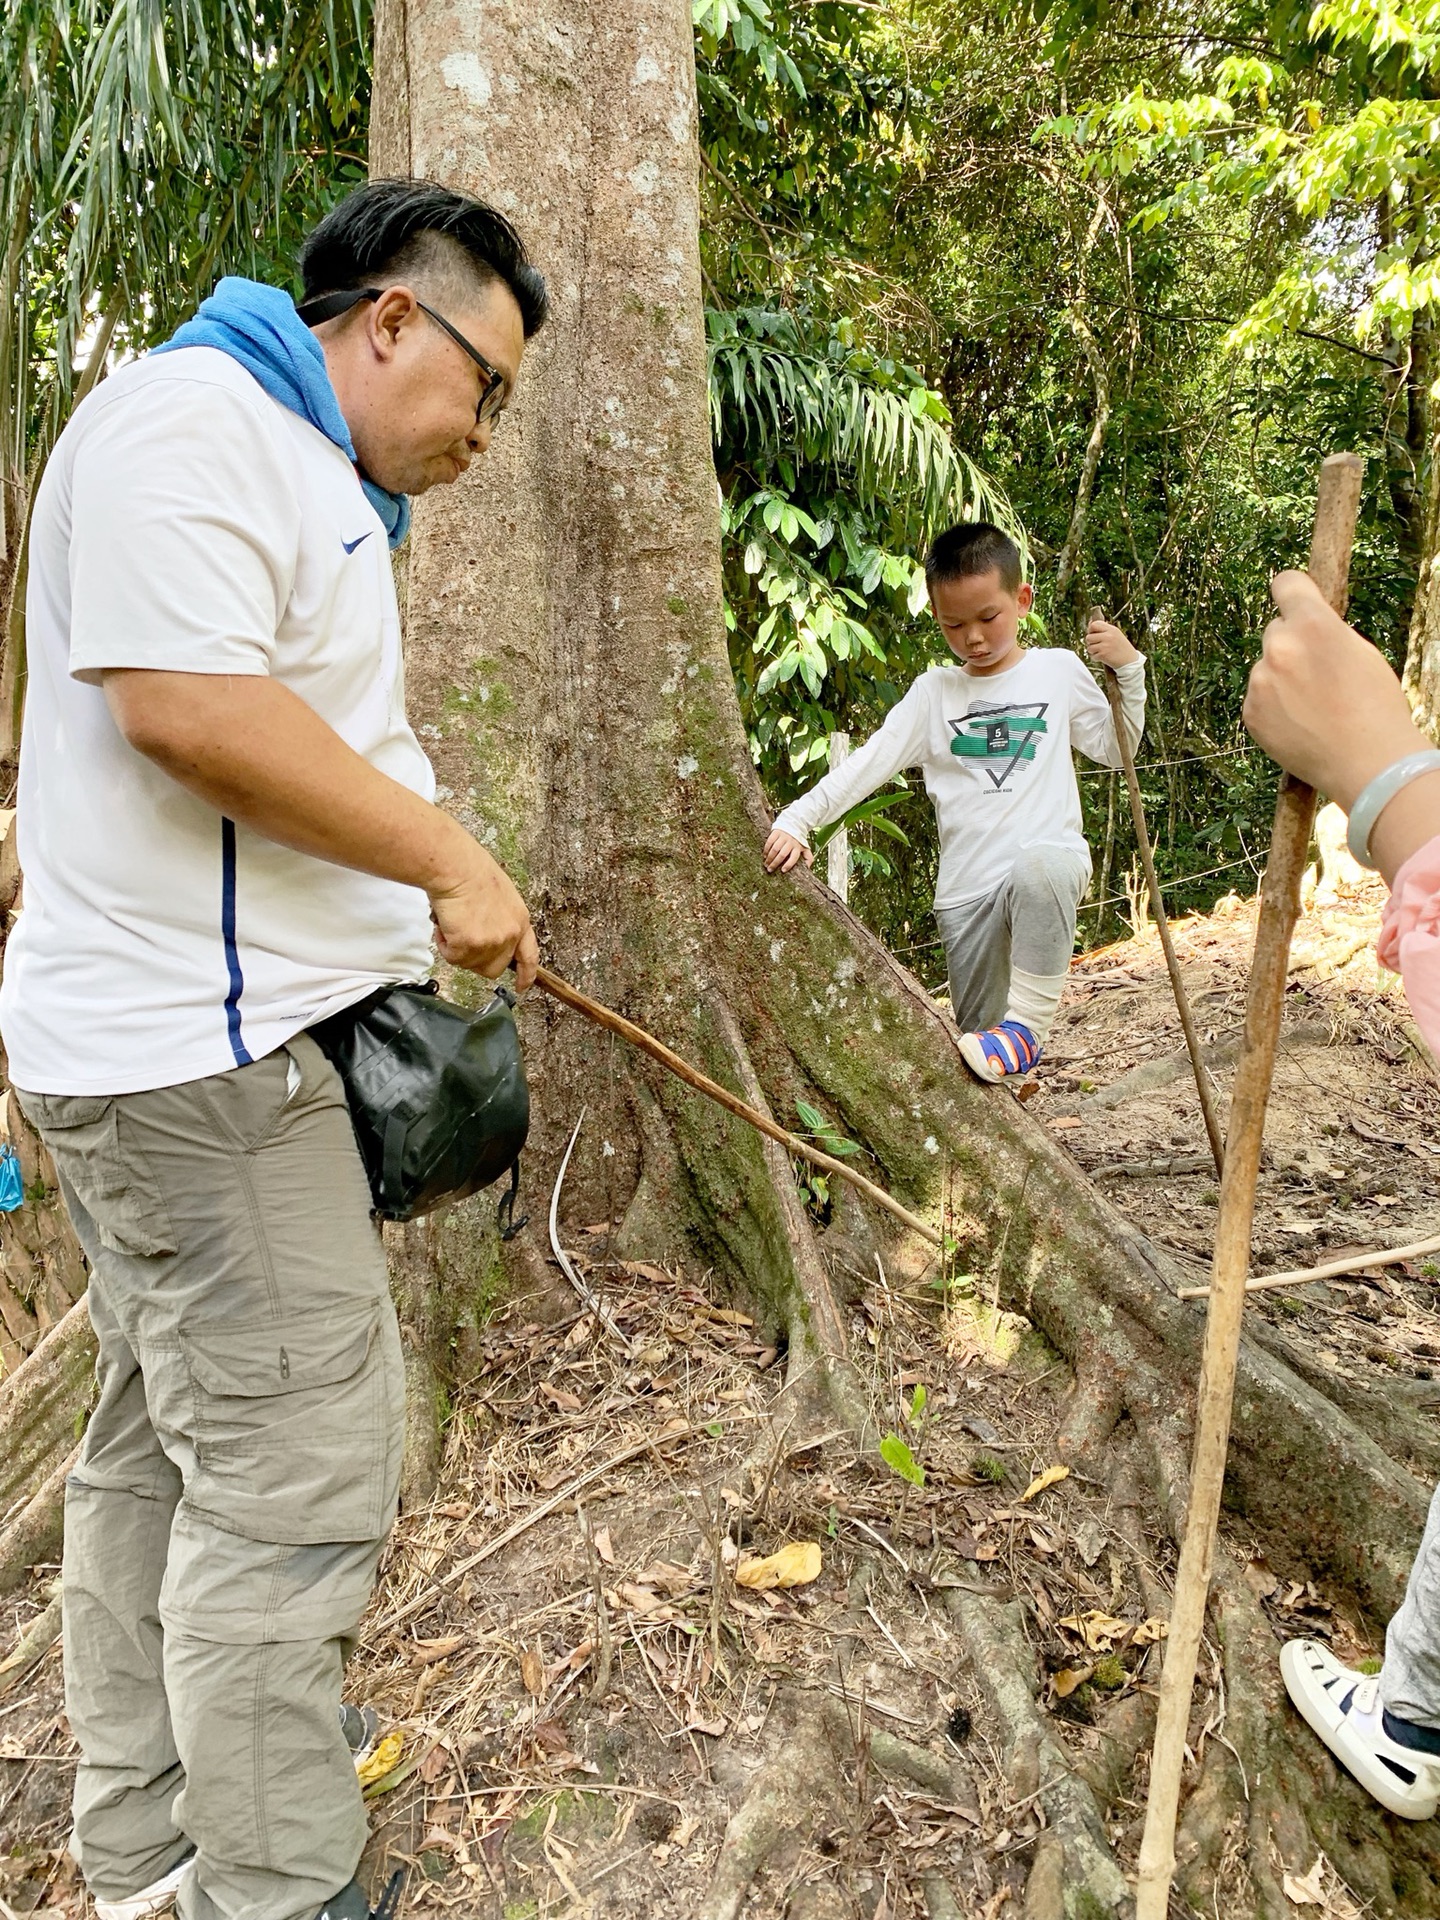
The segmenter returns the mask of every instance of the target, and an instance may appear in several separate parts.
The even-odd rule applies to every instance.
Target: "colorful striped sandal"
[[[962,1034],[959,1041],[961,1055],[975,1076],[984,1082],[995,1083],[1009,1077],[1022,1076],[1031,1070],[1041,1057],[1041,1045],[1030,1029],[1017,1021],[1007,1020],[992,1029]]]

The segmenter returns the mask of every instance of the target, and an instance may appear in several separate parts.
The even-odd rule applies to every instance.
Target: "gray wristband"
[[[1369,852],[1370,837],[1382,811],[1402,788],[1418,777],[1440,769],[1440,748],[1415,751],[1403,757],[1380,772],[1364,787],[1350,811],[1347,838],[1350,853],[1362,866],[1373,870],[1377,864]]]

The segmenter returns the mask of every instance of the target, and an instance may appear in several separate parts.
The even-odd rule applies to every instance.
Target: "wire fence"
[[[1243,857],[1196,873],[1181,874],[1161,883],[1161,894],[1170,893],[1193,884],[1243,867],[1248,869],[1257,882],[1262,877],[1261,871],[1252,859]],[[897,957],[942,949],[943,943],[939,938],[889,949]],[[1129,901],[1129,893],[1122,892],[1096,900],[1083,902],[1079,910],[1082,914]]]
[[[1154,762],[1138,763],[1136,769],[1137,773],[1167,770],[1188,765],[1206,763],[1228,758],[1247,756],[1259,750],[1252,745],[1243,745],[1235,747]],[[1085,767],[1077,770],[1080,778],[1103,778],[1120,770],[1100,767]]]

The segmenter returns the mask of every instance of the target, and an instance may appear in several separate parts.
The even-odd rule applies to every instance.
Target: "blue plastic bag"
[[[0,1147],[0,1212],[9,1212],[22,1207],[25,1198],[21,1162],[13,1146],[6,1144]]]

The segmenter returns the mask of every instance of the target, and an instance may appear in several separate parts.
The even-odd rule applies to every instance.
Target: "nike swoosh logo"
[[[342,548],[347,555],[353,553],[363,541],[370,537],[370,532],[365,532],[352,541],[345,541],[342,536]]]

